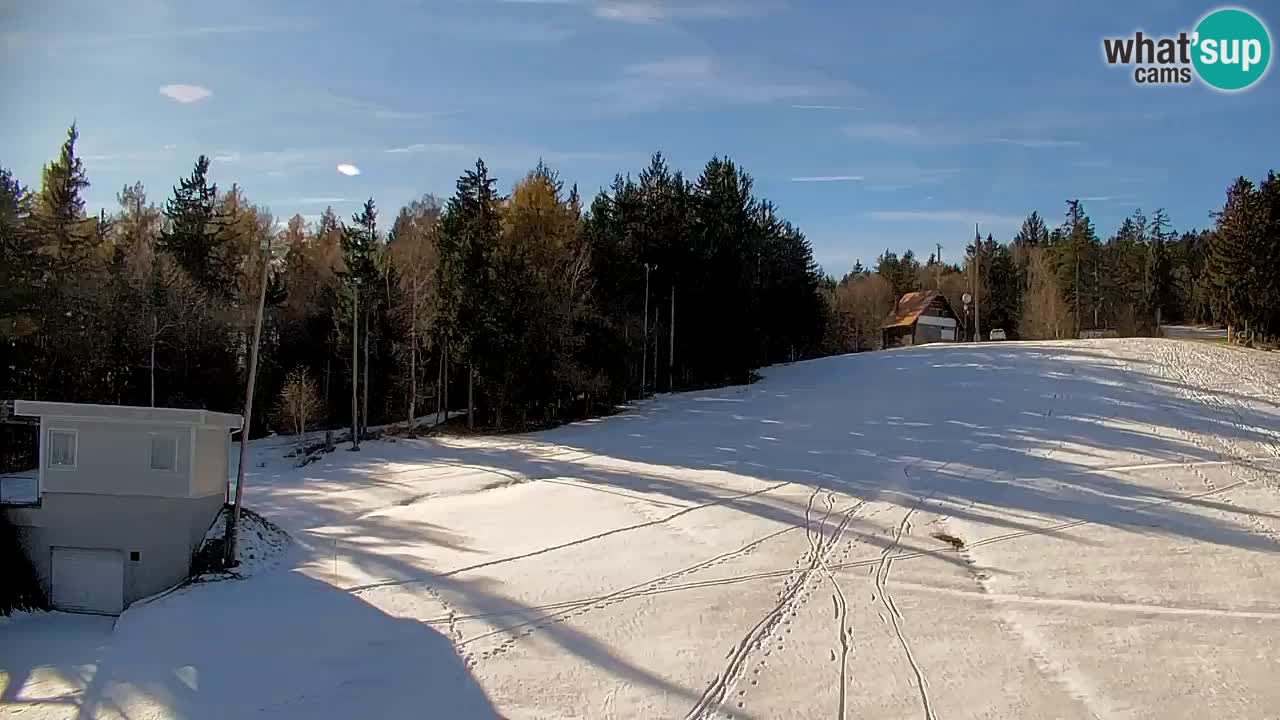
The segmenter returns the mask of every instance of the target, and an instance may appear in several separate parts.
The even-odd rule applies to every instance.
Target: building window
[[[50,429],[48,437],[47,460],[48,468],[65,469],[75,469],[77,458],[77,433],[73,430],[66,430]]]
[[[153,434],[150,438],[150,461],[149,466],[151,470],[162,471],[174,471],[176,468],[177,442],[175,437],[171,435]]]

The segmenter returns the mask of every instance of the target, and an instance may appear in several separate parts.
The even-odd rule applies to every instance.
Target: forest
[[[1068,201],[1063,221],[1055,227],[1034,211],[1008,243],[974,236],[960,265],[886,251],[871,268],[858,264],[837,280],[816,265],[809,241],[770,201],[755,194],[751,175],[728,158],[713,158],[691,179],[656,155],[638,175],[622,174],[588,201],[541,162],[504,192],[481,160],[462,174],[451,198],[422,197],[388,214],[371,199],[349,219],[327,210],[317,222],[275,218],[237,186],[219,187],[203,155],[162,200],[137,183],[120,189],[114,211],[87,212],[83,195],[89,183],[73,127],[33,188],[0,166],[0,397],[242,411],[260,301],[263,308],[252,432],[327,427],[402,422],[448,409],[467,409],[469,427],[525,430],[596,414],[648,393],[750,382],[768,364],[878,348],[880,327],[901,293],[939,288],[959,311],[961,293],[978,294],[982,329],[1004,328],[1013,339],[1069,338],[1086,329],[1108,328],[1123,336],[1155,334],[1160,323],[1183,321],[1232,323],[1262,337],[1280,332],[1280,177],[1235,180],[1210,228],[1176,233],[1163,211],[1129,217],[1113,236],[1102,241],[1080,201]]]
[[[1160,324],[1193,323],[1228,325],[1250,341],[1273,340],[1280,331],[1280,177],[1272,170],[1258,185],[1241,176],[1228,187],[1223,208],[1213,214],[1213,227],[1176,232],[1163,208],[1148,216],[1139,209],[1123,220],[1116,232],[1103,241],[1080,200],[1066,200],[1063,221],[1052,228],[1038,212],[1032,211],[1008,243],[975,235],[965,247],[962,264],[941,263],[933,254],[922,264],[911,249],[899,255],[887,249],[870,268],[859,263],[839,280],[824,276],[821,286],[827,308],[824,353],[851,352],[877,348],[881,321],[892,312],[896,297],[918,290],[937,290],[945,295],[965,327],[964,339],[972,340],[978,328],[986,339],[991,329],[1004,329],[1010,339],[1037,340],[1075,338],[1085,331],[1104,330],[1121,337],[1157,335]],[[963,294],[975,296],[980,318],[965,316]]]

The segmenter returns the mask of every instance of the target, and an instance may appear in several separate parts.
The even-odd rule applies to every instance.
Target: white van
[[[989,338],[992,341],[1002,341],[1007,340],[1006,333],[1004,329],[997,328],[990,331]]]

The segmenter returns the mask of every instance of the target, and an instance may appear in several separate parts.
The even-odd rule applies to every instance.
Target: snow
[[[33,504],[39,501],[38,488],[38,470],[33,469],[19,472],[7,473],[0,476],[0,505],[14,505]]]
[[[1210,340],[1227,339],[1227,328],[1204,325],[1164,325],[1161,329],[1164,336],[1170,338],[1204,340]]]
[[[268,571],[279,565],[287,556],[290,546],[290,539],[285,531],[251,510],[242,507],[237,529],[236,546],[237,564],[225,574],[242,579]],[[228,509],[224,507],[206,533],[202,545],[202,550],[221,551],[224,546]],[[206,580],[218,579],[217,573],[199,579]]]
[[[936,346],[831,358],[770,369],[752,386],[666,396],[634,404],[621,414],[527,436],[376,440],[296,468],[279,441],[253,442],[245,505],[289,532],[294,544],[277,565],[240,580],[198,584],[131,608],[116,621],[58,614],[27,615],[0,625],[0,713],[22,710],[22,718],[127,717],[631,718],[1263,718],[1280,705],[1280,574],[1275,572],[1280,544],[1280,356],[1168,339]]]

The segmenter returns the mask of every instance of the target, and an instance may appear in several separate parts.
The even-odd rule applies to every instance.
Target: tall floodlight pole
[[[236,553],[238,525],[241,513],[248,443],[251,425],[260,340],[265,304],[265,297],[271,259],[272,237],[268,232],[263,253],[263,266],[260,281],[259,295],[254,327],[253,345],[250,354],[244,411],[240,436],[240,447],[237,477],[233,506],[228,514],[224,534],[224,566],[235,567],[238,563],[238,557]]]
[[[981,250],[981,239],[977,224],[975,224],[975,243],[974,266],[975,287],[974,294],[974,318],[975,342],[981,342],[980,304],[981,284],[980,264]]]
[[[352,426],[351,434],[352,438],[352,446],[350,450],[359,451],[358,378],[358,297],[361,280],[358,276],[352,279],[353,291],[352,338]]]

